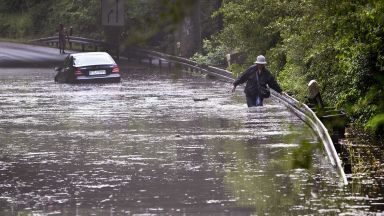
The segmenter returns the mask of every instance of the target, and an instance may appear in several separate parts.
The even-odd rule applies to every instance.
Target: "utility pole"
[[[124,9],[124,0],[101,0],[101,17],[102,25],[104,26],[104,30],[106,34],[108,43],[112,43],[116,52],[117,58],[119,61],[120,49],[120,36],[125,24]]]
[[[184,57],[189,57],[201,49],[202,40],[201,37],[201,31],[200,14],[201,16],[200,7],[201,7],[200,0],[196,0],[191,8],[190,12],[185,16],[181,24],[177,33],[176,40],[175,45],[176,43],[176,53]]]
[[[193,17],[194,17],[194,27],[196,32],[195,33],[195,44],[196,48],[195,52],[200,52],[202,48],[202,40],[201,23],[201,0],[196,0]]]

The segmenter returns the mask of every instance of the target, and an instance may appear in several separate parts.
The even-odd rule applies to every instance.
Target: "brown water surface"
[[[118,84],[99,84],[79,85],[59,84],[53,83],[54,71],[46,68],[20,69],[16,68],[0,69],[0,215],[32,214],[37,215],[192,215],[302,215],[306,214],[319,215],[347,215],[383,211],[383,199],[380,191],[371,196],[355,192],[351,186],[340,186],[340,180],[314,135],[308,127],[279,102],[268,99],[264,107],[247,109],[240,89],[234,96],[228,92],[230,84],[175,70],[171,73],[128,64],[122,64],[123,80]],[[193,98],[209,99],[195,102]]]

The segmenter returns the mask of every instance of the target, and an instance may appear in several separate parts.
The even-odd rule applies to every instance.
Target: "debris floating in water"
[[[194,101],[205,101],[209,99],[206,97],[202,97],[204,98],[193,98]]]

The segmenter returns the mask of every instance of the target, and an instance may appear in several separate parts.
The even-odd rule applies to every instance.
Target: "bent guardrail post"
[[[287,107],[301,119],[308,124],[321,140],[325,149],[327,155],[332,165],[337,171],[342,181],[342,184],[347,185],[348,183],[347,179],[340,160],[335,148],[334,144],[331,138],[327,129],[317,116],[307,105],[302,103],[298,101],[294,98],[288,95],[282,95],[272,90],[272,97],[283,103]],[[171,62],[177,63],[189,66],[191,68],[197,68],[203,72],[226,80],[232,82],[234,81],[234,79],[229,71],[211,66],[201,67],[195,62],[190,60],[179,57],[169,55],[155,51],[151,51],[143,49],[134,49],[133,52],[143,56],[149,57],[149,56],[167,60]]]

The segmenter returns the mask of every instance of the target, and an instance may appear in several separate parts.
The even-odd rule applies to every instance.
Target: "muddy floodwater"
[[[367,213],[374,215],[383,210],[383,196],[380,191],[368,193],[353,185],[343,186],[336,170],[332,167],[317,138],[308,126],[277,101],[266,99],[264,107],[247,108],[240,88],[235,94],[229,94],[230,84],[219,80],[210,79],[198,74],[184,73],[177,69],[172,72],[160,71],[129,63],[122,63],[123,78],[120,84],[93,84],[81,85],[57,84],[53,82],[54,72],[51,68],[0,69],[0,215],[234,215],[363,215]]]

